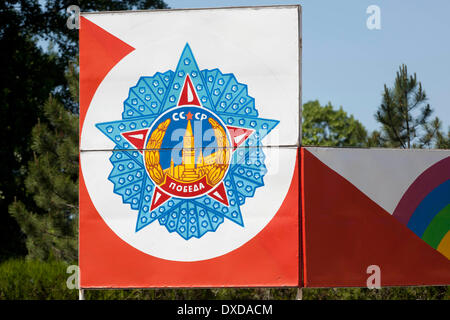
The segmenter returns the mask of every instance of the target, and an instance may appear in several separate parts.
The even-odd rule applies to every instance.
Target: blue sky
[[[378,129],[379,125],[374,118],[374,114],[381,101],[381,94],[385,83],[389,86],[393,85],[397,68],[403,63],[407,64],[409,73],[416,73],[429,98],[429,102],[434,110],[433,116],[438,116],[443,122],[445,131],[450,124],[450,1],[446,0],[420,1],[416,0],[345,0],[341,1],[329,0],[280,1],[252,0],[164,0],[172,8],[196,8],[234,6],[296,4],[301,4],[303,8],[303,76],[303,102],[317,99],[323,104],[330,102],[336,107],[341,106],[364,124],[368,130]],[[369,16],[366,12],[368,5],[378,5],[381,10],[381,30],[369,30],[366,26],[366,21]]]

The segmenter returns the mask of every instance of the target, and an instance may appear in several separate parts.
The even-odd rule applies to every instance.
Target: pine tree
[[[382,102],[375,115],[376,120],[382,124],[382,131],[380,137],[382,145],[393,147],[409,148],[416,147],[428,147],[435,136],[430,136],[430,127],[429,118],[433,111],[428,103],[426,94],[422,87],[421,82],[417,81],[416,74],[412,75],[408,75],[407,66],[402,64],[396,74],[395,84],[393,88],[388,88],[385,83]]]
[[[447,135],[441,130],[442,124],[441,120],[437,116],[432,122],[425,124],[425,129],[426,133],[421,139],[424,145],[433,147],[437,149],[450,149],[450,127],[447,132]]]
[[[33,197],[37,210],[30,209],[22,201],[16,201],[10,205],[9,212],[18,222],[22,230],[27,236],[26,243],[29,257],[45,260],[51,257],[71,262],[77,261],[78,206],[78,116],[68,111],[60,101],[51,95],[42,108],[45,116],[44,121],[39,120],[32,130],[31,143],[34,159],[29,162],[25,184],[27,193]],[[78,102],[78,76],[76,67],[72,64],[66,74],[67,80],[70,85],[70,91],[74,102]]]
[[[435,148],[440,149],[450,149],[450,130],[449,128],[446,135],[442,132],[439,130],[437,131],[436,136],[436,141]]]

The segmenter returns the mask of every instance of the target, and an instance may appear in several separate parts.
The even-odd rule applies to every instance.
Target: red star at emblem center
[[[193,114],[190,112],[189,111],[187,115],[186,116],[187,121],[188,120],[192,120]]]

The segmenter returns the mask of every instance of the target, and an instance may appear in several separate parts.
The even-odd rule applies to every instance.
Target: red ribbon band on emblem
[[[192,182],[184,183],[186,182],[180,182],[171,178],[170,176],[166,176],[166,181],[159,187],[163,190],[171,194],[176,196],[187,197],[197,196],[203,194],[212,188],[206,181],[206,175],[199,180]]]

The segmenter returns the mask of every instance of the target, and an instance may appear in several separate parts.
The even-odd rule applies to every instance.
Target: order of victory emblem
[[[264,162],[261,140],[277,125],[279,121],[259,118],[254,99],[248,95],[247,86],[238,82],[234,74],[224,74],[218,69],[200,71],[188,43],[183,51],[175,71],[159,72],[152,76],[142,76],[135,86],[130,88],[128,97],[125,101],[121,120],[96,124],[97,128],[116,144],[110,160],[113,168],[108,178],[114,185],[114,192],[122,197],[123,202],[138,212],[136,232],[157,220],[170,232],[175,232],[186,240],[202,237],[206,232],[216,232],[225,218],[243,227],[246,221],[240,209],[247,197],[253,197],[257,188],[264,186],[264,176],[267,172]]]

